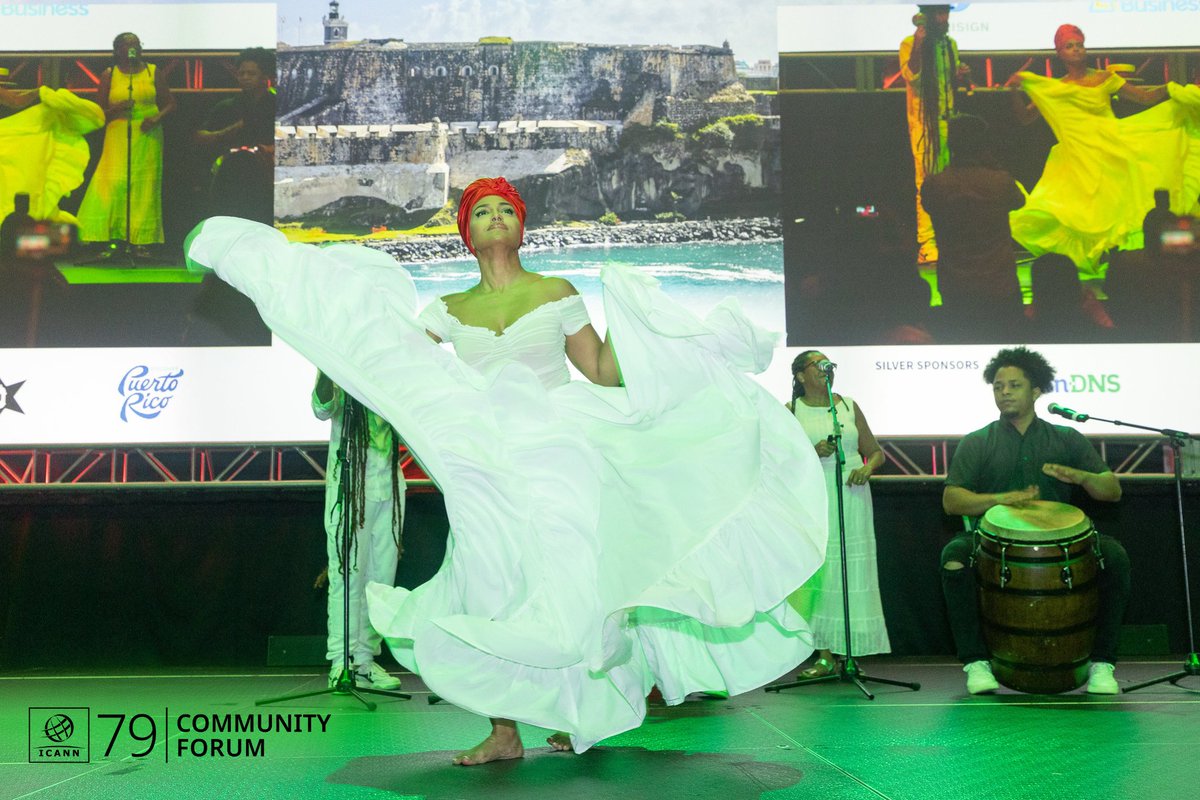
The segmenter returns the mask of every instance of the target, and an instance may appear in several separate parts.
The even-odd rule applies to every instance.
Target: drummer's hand
[[[851,471],[846,481],[849,486],[866,485],[873,472],[871,468],[865,465]]]
[[[1007,492],[996,495],[997,504],[1002,505],[1020,507],[1028,504],[1038,499],[1039,491],[1037,485],[1031,485],[1024,489]]]
[[[1088,473],[1078,469],[1057,464],[1047,463],[1042,468],[1043,473],[1068,484],[1079,485],[1083,483],[1086,478]]]
[[[818,441],[815,445],[815,449],[819,458],[825,458],[833,454],[835,450],[833,443],[826,439]]]

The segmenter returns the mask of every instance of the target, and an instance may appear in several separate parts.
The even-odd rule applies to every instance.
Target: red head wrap
[[[460,235],[470,252],[474,255],[475,251],[471,243],[469,227],[471,213],[475,205],[483,198],[494,195],[499,196],[514,206],[520,226],[521,239],[523,243],[524,226],[527,213],[525,204],[515,187],[502,177],[495,178],[480,178],[467,186],[461,197],[457,217],[457,223]]]
[[[1056,31],[1054,37],[1054,45],[1056,50],[1060,49],[1069,38],[1078,38],[1081,42],[1084,41],[1084,35],[1082,30],[1078,27],[1072,24],[1062,24]]]

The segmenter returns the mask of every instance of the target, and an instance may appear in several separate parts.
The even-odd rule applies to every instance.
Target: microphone
[[[832,377],[835,369],[838,368],[836,364],[827,360],[822,360],[816,363],[817,369],[828,377]]]
[[[1089,414],[1077,412],[1071,409],[1063,407],[1055,403],[1050,403],[1047,409],[1049,413],[1061,416],[1067,419],[1078,422],[1087,422],[1090,418]]]

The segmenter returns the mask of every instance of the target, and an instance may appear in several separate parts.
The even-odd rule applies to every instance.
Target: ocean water
[[[738,243],[695,242],[665,245],[608,245],[521,251],[521,259],[525,269],[568,279],[584,297],[594,323],[602,332],[603,316],[600,277],[601,268],[607,263],[616,262],[636,267],[660,281],[664,290],[675,300],[696,313],[703,314],[729,295],[737,298],[746,314],[758,324],[771,330],[782,331],[784,326],[783,247],[781,240]],[[477,283],[479,275],[475,259],[459,259],[420,264],[405,265],[413,277],[422,301],[427,303],[440,296],[464,290]]]

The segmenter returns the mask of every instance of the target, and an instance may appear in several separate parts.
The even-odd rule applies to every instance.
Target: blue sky
[[[772,0],[532,0],[500,2],[493,0],[348,0],[340,5],[342,16],[349,21],[351,38],[399,37],[411,41],[473,41],[482,36],[499,35],[521,40],[544,40],[628,44],[720,44],[727,38],[740,59],[771,58],[776,51],[776,2]],[[315,0],[280,3],[282,40],[313,44],[321,39],[320,17],[328,10],[328,3]]]
[[[752,63],[761,58],[777,61],[776,6],[812,4],[813,0],[780,3],[776,0],[439,0],[346,0],[341,3],[341,15],[350,23],[350,39],[396,37],[412,42],[473,41],[482,36],[508,36],[520,40],[569,41],[606,44],[719,44],[728,39],[736,57]],[[285,0],[277,3],[280,40],[292,44],[320,44],[323,40],[322,17],[328,12],[329,0]],[[854,5],[897,2],[893,0],[855,0]],[[839,4],[841,0],[815,0],[820,4]],[[141,0],[153,3],[173,3],[177,0]],[[988,2],[1012,2],[1021,0],[984,0]],[[111,4],[113,0],[98,0],[102,4]],[[236,3],[251,0],[221,0]]]
[[[720,44],[728,38],[737,57],[751,62],[762,57],[776,60],[776,0],[552,0],[440,0],[347,0],[341,3],[341,14],[350,24],[350,39],[395,37],[414,42],[449,41],[473,41],[484,35],[508,36],[520,40],[572,41],[608,44]],[[292,44],[319,44],[324,39],[321,19],[329,10],[328,0],[287,0],[277,3],[280,40]]]

